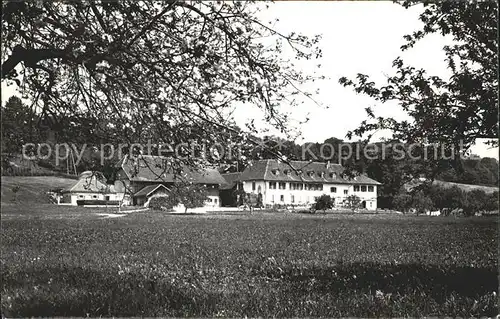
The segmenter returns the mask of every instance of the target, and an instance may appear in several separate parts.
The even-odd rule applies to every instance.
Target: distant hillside
[[[17,198],[19,202],[26,203],[49,203],[46,193],[52,189],[63,188],[67,187],[75,183],[75,179],[66,178],[62,177],[46,176],[1,176],[1,199],[2,203],[7,203],[12,202],[16,196],[12,189],[19,185],[19,190],[17,193]]]
[[[12,155],[8,156],[2,155],[1,176],[53,176],[68,177],[75,176],[74,169],[72,169],[71,174],[68,176],[67,171],[60,167],[59,170],[55,169],[50,163],[38,160],[28,160],[23,158],[22,155]]]
[[[460,183],[451,182],[438,180],[434,180],[433,184],[436,185],[446,188],[450,188],[454,186],[455,186],[465,191],[479,190],[483,190],[486,194],[492,193],[499,190],[499,188],[494,186],[488,186],[476,185]],[[404,187],[405,187],[407,191],[408,191],[421,184],[422,182],[423,181],[414,180],[412,182],[406,183]]]
[[[448,188],[455,186],[456,186],[465,191],[470,191],[475,190],[477,189],[482,190],[486,193],[492,193],[499,190],[499,188],[497,187],[491,186],[487,186],[475,185],[459,183],[449,182],[445,181],[435,180],[433,183],[443,187]]]

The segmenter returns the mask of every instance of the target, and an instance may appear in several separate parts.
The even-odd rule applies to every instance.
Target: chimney
[[[328,170],[330,167],[330,160],[328,160],[326,164],[326,169]]]

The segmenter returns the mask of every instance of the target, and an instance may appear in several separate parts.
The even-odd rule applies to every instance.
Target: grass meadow
[[[392,215],[310,215],[257,213],[251,214],[175,216],[152,212],[131,214],[117,218],[106,218],[96,215],[107,209],[61,207],[45,204],[35,205],[3,204],[1,242],[1,308],[3,316],[11,317],[46,316],[199,316],[222,317],[297,317],[310,316],[339,317],[354,316],[358,317],[479,316],[495,316],[498,312],[498,268],[497,255],[498,220],[490,217],[458,218],[423,217]]]

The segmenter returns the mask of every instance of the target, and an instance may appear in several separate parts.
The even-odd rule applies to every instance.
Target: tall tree
[[[39,133],[37,124],[38,118],[31,108],[24,104],[21,99],[15,96],[11,96],[8,100],[5,105],[1,107],[1,115],[2,123],[1,128],[2,150],[2,154],[20,154],[22,147],[25,143],[33,142],[37,142],[39,137]]]
[[[272,25],[258,19],[258,11],[269,4],[255,2],[195,1],[170,0],[157,2],[124,0],[80,1],[59,2],[43,1],[2,1],[2,80],[15,80],[43,113],[50,113],[56,121],[74,122],[83,117],[99,126],[87,132],[89,137],[111,130],[117,134],[114,138],[130,143],[144,142],[150,138],[159,138],[173,143],[184,142],[193,139],[209,143],[219,141],[218,129],[230,127],[229,115],[237,104],[251,103],[260,106],[264,119],[282,130],[286,130],[286,115],[278,110],[280,103],[292,106],[300,102],[292,97],[301,92],[310,99],[310,94],[301,91],[299,87],[317,76],[296,71],[292,63],[283,59],[281,53],[289,47],[298,59],[312,59],[322,56],[318,45],[319,37],[309,38],[296,33],[282,34],[272,29]]]
[[[385,86],[377,86],[366,74],[358,74],[355,81],[344,77],[339,80],[341,84],[352,87],[356,92],[365,94],[380,102],[397,101],[403,110],[412,117],[413,121],[398,121],[390,117],[377,117],[372,109],[366,108],[369,119],[361,123],[360,127],[349,134],[361,136],[379,129],[391,129],[395,138],[409,142],[444,143],[457,146],[463,141],[464,146],[468,147],[478,138],[498,139],[498,44],[497,40],[498,16],[498,3],[492,1],[470,2],[452,1],[426,2],[422,4],[417,1],[411,0],[400,3],[406,8],[416,5],[423,5],[424,10],[419,16],[424,28],[404,37],[407,42],[400,48],[404,51],[410,49],[416,43],[427,35],[435,33],[451,36],[454,44],[445,46],[447,65],[452,75],[449,79],[427,74],[425,70],[406,65],[401,58],[395,59],[393,65],[396,69],[395,75],[389,76]]]

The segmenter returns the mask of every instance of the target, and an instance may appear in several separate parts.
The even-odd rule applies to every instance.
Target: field
[[[498,221],[494,218],[478,217],[472,218],[412,217],[396,215],[309,215],[256,213],[252,214],[175,216],[152,212],[132,214],[117,218],[105,218],[97,215],[106,209],[7,204],[2,206],[1,259],[2,292],[1,307],[3,316],[175,316],[254,317],[353,316],[357,317],[478,316],[495,316],[498,312],[498,272],[497,253]]]
[[[14,201],[16,198],[23,201],[23,203],[31,203],[35,204],[44,203],[49,203],[48,199],[47,192],[53,189],[69,187],[74,184],[77,180],[68,178],[51,176],[1,176],[1,191],[2,203],[8,203]],[[11,190],[16,186],[20,187],[17,194]]]

